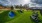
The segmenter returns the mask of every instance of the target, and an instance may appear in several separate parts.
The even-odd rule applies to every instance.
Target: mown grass
[[[15,12],[16,16],[12,19],[10,19],[8,15],[9,11],[6,11],[0,14],[0,23],[34,23],[30,18],[30,17],[32,14],[32,10],[27,10],[29,11],[23,11],[23,13],[21,13],[17,11]],[[42,22],[42,16],[41,16],[39,11],[38,10],[39,18]],[[40,23],[42,23],[41,21]]]

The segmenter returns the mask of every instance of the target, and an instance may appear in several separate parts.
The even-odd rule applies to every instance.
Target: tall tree
[[[11,6],[11,10],[15,9],[13,8],[15,7]]]

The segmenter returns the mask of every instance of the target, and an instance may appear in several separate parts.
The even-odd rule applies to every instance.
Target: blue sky
[[[36,7],[34,6],[38,7],[42,7],[42,0],[32,0],[29,6],[32,7]]]
[[[23,4],[21,5],[27,4],[31,1],[29,0],[0,0],[0,4],[5,5],[3,6],[10,5],[18,5]]]
[[[35,3],[42,4],[42,0],[31,0],[31,2]]]
[[[4,5],[2,6],[13,5],[18,5],[22,4],[22,5],[30,3],[30,5],[31,7],[33,3],[29,1],[32,1],[30,0],[0,0],[0,4]],[[37,4],[33,5],[33,6],[37,5],[35,6],[42,6],[42,4],[39,4],[35,3]],[[42,0],[39,1],[39,2],[42,1]],[[42,3],[42,2],[41,2],[41,3]]]

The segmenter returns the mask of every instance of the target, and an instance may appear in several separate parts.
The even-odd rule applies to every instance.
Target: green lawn
[[[30,10],[26,11],[23,11],[23,13],[19,13],[18,11],[15,12],[16,16],[13,18],[11,20],[11,17],[10,19],[8,15],[9,11],[5,11],[1,13],[0,14],[0,23],[33,23],[35,22],[31,21],[30,16],[32,15],[32,11]],[[39,18],[42,22],[42,16],[41,16],[39,11],[38,10]],[[40,23],[42,23],[41,21]]]

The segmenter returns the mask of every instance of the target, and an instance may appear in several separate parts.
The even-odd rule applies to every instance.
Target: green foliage
[[[3,6],[1,3],[0,6]]]
[[[31,21],[30,16],[32,15],[32,11],[30,10],[26,11],[22,11],[24,12],[22,14],[16,11],[15,14],[16,12],[16,17],[15,15],[14,19],[11,20],[8,16],[8,12],[10,11],[6,11],[0,14],[0,23],[33,23],[35,22]],[[40,21],[41,19],[42,21],[42,15],[41,17],[39,10],[38,12]],[[42,23],[41,21],[40,23]]]

